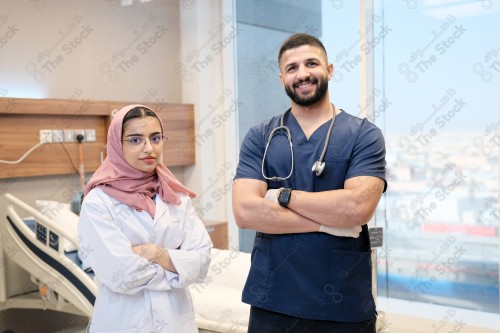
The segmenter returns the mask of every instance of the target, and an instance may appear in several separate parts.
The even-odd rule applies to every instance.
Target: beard
[[[289,87],[285,85],[285,90],[288,96],[297,104],[301,106],[309,106],[321,100],[326,93],[328,89],[328,80],[315,78],[309,78],[308,80],[302,81],[298,83],[293,85],[293,90]],[[310,82],[313,84],[317,84],[317,88],[315,92],[311,95],[309,95],[302,97],[299,94],[295,93],[295,90],[301,82]]]

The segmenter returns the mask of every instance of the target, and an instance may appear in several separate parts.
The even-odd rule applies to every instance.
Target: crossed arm
[[[149,243],[131,247],[132,251],[137,254],[151,262],[156,263],[164,269],[174,273],[178,273],[173,263],[167,250],[155,244]]]
[[[344,189],[316,192],[309,192],[293,190],[288,208],[284,208],[274,202],[265,199],[267,184],[259,180],[251,179],[239,179],[234,182],[232,195],[233,201],[233,210],[237,224],[240,228],[249,229],[272,234],[318,232],[321,225],[332,227],[349,227],[365,225],[373,215],[384,189],[384,181],[378,177],[366,176],[359,176],[348,179],[344,184]]]

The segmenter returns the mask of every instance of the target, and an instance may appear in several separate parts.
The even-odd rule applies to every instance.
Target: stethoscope
[[[280,120],[280,126],[273,129],[268,138],[263,156],[261,169],[262,175],[265,179],[273,181],[283,181],[291,177],[293,173],[294,167],[294,161],[293,146],[290,131],[288,127],[284,125],[284,118],[287,113],[291,111],[291,107],[281,115]],[[275,134],[280,131],[286,132],[287,138],[290,146],[291,158],[291,165],[290,172],[285,178],[276,176],[274,177],[267,177],[264,170],[264,166],[269,146]],[[325,167],[324,157],[325,157],[331,134],[335,122],[336,114],[336,108],[332,103],[333,109],[333,116],[329,126],[323,149],[319,159],[313,164],[311,171],[315,173],[317,177],[321,175]]]

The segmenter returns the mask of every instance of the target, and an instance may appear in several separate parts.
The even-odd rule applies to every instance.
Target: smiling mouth
[[[294,88],[297,88],[301,89],[308,88],[317,83],[318,81],[318,80],[314,78],[315,79],[311,79],[304,81],[299,82],[293,85]]]

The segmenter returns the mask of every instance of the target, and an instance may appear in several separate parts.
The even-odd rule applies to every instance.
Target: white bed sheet
[[[242,290],[247,277],[250,265],[250,254],[234,250],[228,250],[212,249],[212,259],[208,274],[204,283],[191,285],[191,293],[196,314],[196,319],[200,332],[221,332],[246,333],[247,331],[250,306],[241,301]]]

